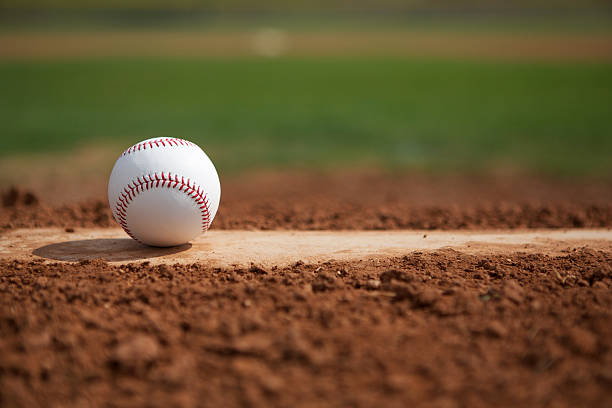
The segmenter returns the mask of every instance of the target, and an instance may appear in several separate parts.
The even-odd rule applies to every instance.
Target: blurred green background
[[[186,138],[201,144],[222,171],[238,171],[256,168],[324,168],[369,166],[430,171],[475,171],[503,168],[560,175],[611,175],[612,166],[612,26],[607,2],[515,2],[511,6],[493,2],[432,2],[360,1],[350,4],[340,1],[312,2],[131,1],[101,2],[3,0],[0,12],[0,129],[1,145],[0,158],[46,152],[53,154],[89,145],[109,144],[123,148],[144,138],[166,135]]]

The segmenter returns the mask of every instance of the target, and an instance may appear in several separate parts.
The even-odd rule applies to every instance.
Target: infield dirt
[[[528,177],[399,176],[374,173],[341,173],[317,176],[286,173],[255,175],[225,182],[220,212],[212,228],[255,231],[211,231],[209,239],[226,234],[291,234],[288,230],[329,230],[309,234],[336,234],[342,242],[329,246],[330,257],[305,259],[290,254],[280,262],[212,266],[204,260],[176,263],[187,251],[174,253],[168,262],[148,262],[147,257],[69,262],[50,260],[51,251],[20,254],[4,246],[0,267],[0,406],[350,406],[355,407],[416,405],[442,407],[512,406],[611,406],[612,400],[612,247],[609,236],[612,219],[612,188],[607,181],[557,181]],[[77,203],[47,199],[53,192],[4,191],[1,217],[3,243],[23,244],[48,231],[36,227],[54,227],[60,244],[93,230],[116,235],[101,183],[101,192]],[[565,240],[552,246],[492,246],[484,253],[462,246],[449,249],[430,248],[349,258],[332,254],[352,234],[384,234],[391,229],[421,229],[419,239],[434,239],[436,234],[497,234],[513,228],[515,236],[526,237],[539,233],[532,228],[571,228],[568,234],[604,236],[603,240]]]
[[[288,32],[280,34],[280,49],[272,51],[272,55],[309,56],[367,55],[372,56],[387,56],[392,55],[450,57],[503,60],[537,60],[610,61],[612,41],[608,33],[573,33],[569,34],[543,33],[467,33],[429,32],[425,30],[392,30],[378,33],[338,32]],[[269,55],[257,45],[257,33],[191,32],[167,32],[163,31],[131,32],[110,32],[28,33],[0,33],[0,59],[40,59],[136,56],[145,57],[156,56],[185,57]]]
[[[377,171],[345,171],[314,173],[289,171],[285,172],[260,172],[221,179],[222,191],[220,207],[212,229],[252,229],[261,230],[280,229],[303,230],[474,229],[533,228],[588,228],[612,226],[612,184],[609,179],[595,180],[591,179],[557,180],[544,177],[509,175],[410,175]],[[43,227],[116,227],[106,197],[106,178],[83,180],[67,175],[64,184],[61,180],[41,185],[33,181],[32,188],[5,188],[2,196],[3,206],[0,216],[0,228],[5,229]]]

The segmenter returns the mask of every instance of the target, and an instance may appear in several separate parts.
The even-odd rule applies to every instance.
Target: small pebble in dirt
[[[523,290],[521,286],[514,280],[510,280],[505,283],[503,290],[503,293],[505,297],[517,304],[521,303],[523,300]]]
[[[254,264],[251,264],[251,267],[249,268],[249,272],[254,273],[259,275],[263,275],[268,274],[268,272],[262,268]]]
[[[367,281],[365,286],[367,290],[375,290],[379,289],[381,285],[381,281],[379,280],[371,279]]]
[[[570,329],[568,336],[569,346],[577,352],[584,354],[594,354],[597,350],[597,339],[595,335],[591,332],[587,330],[576,327]]]
[[[492,321],[488,326],[486,329],[486,332],[489,336],[497,338],[501,338],[506,336],[508,332],[507,328],[500,322],[498,321]]]
[[[335,282],[336,278],[335,274],[329,271],[320,271],[318,275],[320,279],[323,279],[331,283]]]
[[[391,269],[384,272],[380,275],[380,281],[384,283],[388,283],[392,281],[392,280],[396,280],[406,282],[410,282],[414,280],[412,276],[409,273],[395,269]]]
[[[417,294],[416,299],[416,303],[418,306],[425,307],[432,305],[439,299],[440,295],[439,291],[436,289],[426,287],[421,289],[421,291]]]
[[[596,282],[595,282],[592,287],[598,289],[607,289],[608,287],[604,282],[600,281]]]
[[[153,337],[146,335],[137,335],[119,343],[114,352],[112,353],[110,361],[113,366],[123,370],[133,370],[156,359],[159,353],[159,347],[157,342]]]

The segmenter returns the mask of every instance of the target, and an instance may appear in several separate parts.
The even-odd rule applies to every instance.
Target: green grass
[[[567,174],[612,174],[612,65],[454,62],[445,60],[377,59],[239,59],[129,59],[52,62],[0,62],[0,127],[1,155],[46,151],[60,151],[91,142],[109,140],[126,146],[148,137],[167,135],[188,138],[200,144],[223,170],[263,167],[303,166],[307,167],[369,165],[449,170],[476,170],[499,166]]]

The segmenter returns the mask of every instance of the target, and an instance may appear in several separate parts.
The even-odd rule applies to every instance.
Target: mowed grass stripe
[[[273,59],[244,58],[226,59],[109,59],[51,62],[0,62],[0,131],[3,155],[72,148],[80,144],[110,140],[127,145],[150,136],[169,135],[188,138],[203,145],[223,169],[275,166],[377,165],[437,169],[478,169],[493,166],[506,166],[565,173],[609,173],[612,168],[612,122],[609,118],[612,93],[612,64],[512,63],[484,63],[437,60],[365,57],[324,59],[287,58]]]

